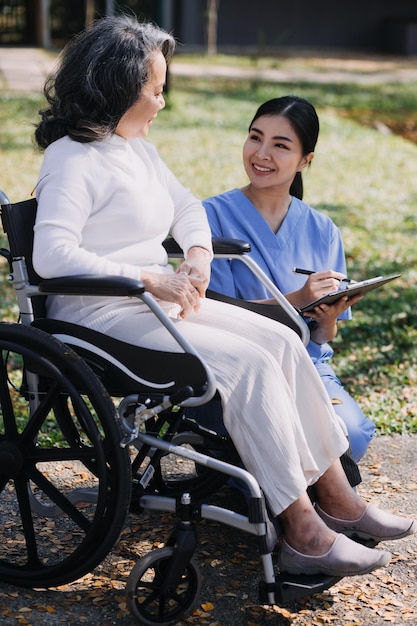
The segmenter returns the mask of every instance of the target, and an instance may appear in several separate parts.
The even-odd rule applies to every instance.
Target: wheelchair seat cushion
[[[205,370],[198,358],[191,354],[150,350],[129,344],[86,327],[54,319],[40,318],[31,322],[33,326],[57,337],[74,350],[86,361],[103,383],[110,395],[123,396],[133,393],[151,393],[171,394],[181,388],[191,385],[195,396],[202,395],[207,381]]]

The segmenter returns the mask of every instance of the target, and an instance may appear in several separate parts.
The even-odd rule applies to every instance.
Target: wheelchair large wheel
[[[30,587],[50,587],[67,583],[88,573],[102,561],[114,545],[124,523],[130,500],[131,475],[129,453],[120,447],[121,433],[113,403],[99,380],[82,359],[60,341],[37,329],[16,324],[0,323],[0,509],[2,532],[0,551],[0,579],[8,583]]]
[[[161,625],[166,626],[172,626],[190,614],[197,604],[201,587],[201,577],[197,563],[193,558],[189,561],[178,582],[171,588],[165,589],[164,581],[171,565],[175,549],[171,547],[165,547],[150,552],[136,563],[129,576],[126,587],[127,604],[133,616],[138,619],[139,623],[149,626]]]

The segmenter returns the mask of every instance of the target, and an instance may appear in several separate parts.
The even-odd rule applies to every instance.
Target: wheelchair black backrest
[[[26,270],[28,275],[29,283],[33,285],[39,285],[41,279],[34,269],[32,262],[32,256],[34,232],[34,227],[36,219],[37,207],[37,201],[34,197],[27,200],[11,204],[1,204],[1,219],[4,232],[7,234],[11,256],[9,260],[9,266],[12,259],[21,257],[25,259]],[[36,296],[32,298],[32,304],[35,318],[41,317],[45,317],[45,310],[46,296]],[[14,270],[10,265],[10,271]]]
[[[34,233],[33,231],[36,219],[37,205],[36,199],[32,198],[18,203],[1,205],[1,218],[4,232],[7,234],[12,257],[23,257],[25,258],[30,284],[39,284],[40,278],[33,269],[32,260],[32,254]]]

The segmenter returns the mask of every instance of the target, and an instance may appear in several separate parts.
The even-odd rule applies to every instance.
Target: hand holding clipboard
[[[323,303],[331,305],[344,296],[352,297],[359,294],[362,295],[383,285],[401,276],[399,273],[394,275],[386,276],[380,276],[358,282],[354,282],[348,279],[343,279],[339,290],[329,293],[301,308],[301,312],[306,312],[311,310],[316,306]],[[297,267],[293,269],[299,273],[303,273],[308,274],[315,273],[308,270],[304,270],[300,271]]]

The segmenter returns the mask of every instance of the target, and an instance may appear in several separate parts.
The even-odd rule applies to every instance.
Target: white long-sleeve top
[[[211,251],[211,235],[204,209],[199,201],[181,184],[160,158],[155,148],[143,139],[127,140],[113,134],[108,140],[100,142],[80,143],[65,137],[53,143],[46,149],[37,187],[38,212],[34,232],[33,264],[37,273],[44,278],[82,274],[118,275],[141,279],[141,269],[162,273],[172,272],[162,243],[169,233],[173,236],[187,255],[189,248],[199,245]],[[91,326],[104,332],[133,302],[129,299],[65,296],[48,298],[48,315]]]

